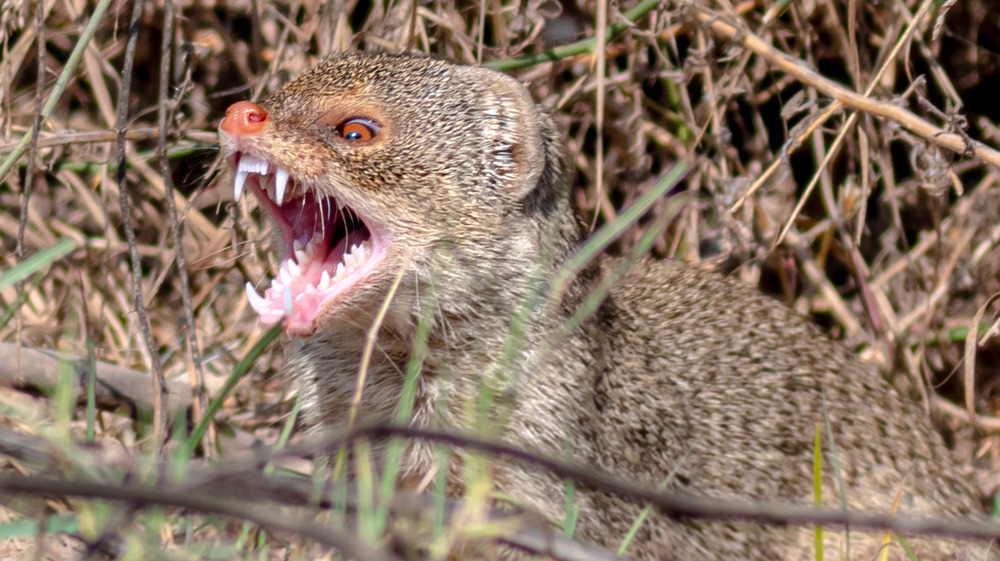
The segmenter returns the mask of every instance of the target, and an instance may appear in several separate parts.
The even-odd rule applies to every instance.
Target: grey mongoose
[[[430,326],[410,425],[470,431],[477,425],[474,399],[488,386],[496,395],[489,418],[503,420],[499,437],[536,452],[572,459],[654,487],[668,480],[670,489],[714,497],[812,502],[815,424],[828,415],[850,507],[889,514],[898,495],[903,497],[899,511],[951,517],[979,515],[976,493],[921,409],[898,394],[874,370],[784,306],[733,279],[695,265],[647,259],[633,265],[591,317],[566,335],[561,330],[617,259],[603,256],[583,269],[557,298],[536,298],[582,242],[582,228],[570,205],[563,142],[550,117],[514,78],[487,69],[404,53],[335,54],[259,103],[233,104],[220,127],[221,146],[231,166],[236,198],[249,189],[274,222],[280,269],[263,294],[248,283],[248,298],[264,324],[283,322],[288,338],[286,368],[301,385],[307,422],[316,428],[345,426],[369,329],[380,320],[377,343],[369,361],[357,421],[394,419],[419,324]],[[805,527],[672,520],[653,510],[626,553],[642,559],[814,559],[813,530]],[[576,536],[615,550],[644,506],[579,486],[573,497],[579,509]],[[494,462],[494,486],[557,522],[564,516],[566,483],[535,468],[499,458]],[[401,467],[403,484],[418,485],[438,462],[433,443],[407,441]],[[907,540],[920,559],[946,559],[960,549],[980,551],[977,546],[933,538]],[[851,559],[874,559],[883,534],[851,532]],[[830,507],[841,506],[829,450],[824,450],[823,493]],[[843,555],[843,532],[827,530],[827,557]],[[907,558],[895,544],[889,558]],[[458,489],[462,470],[450,470]]]

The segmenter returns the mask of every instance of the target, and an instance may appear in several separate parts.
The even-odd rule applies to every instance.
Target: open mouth
[[[250,304],[258,314],[262,323],[272,325],[284,320],[286,331],[300,336],[314,332],[314,321],[324,303],[331,301],[348,290],[371,272],[385,256],[386,248],[382,231],[368,223],[352,209],[332,198],[303,188],[286,170],[248,153],[236,152],[232,157],[234,176],[234,197],[238,201],[245,188],[254,193],[260,204],[272,218],[281,238],[281,265],[277,276],[261,296],[248,281],[246,289]]]

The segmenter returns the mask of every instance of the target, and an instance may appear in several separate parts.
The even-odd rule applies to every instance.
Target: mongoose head
[[[438,270],[440,290],[490,291],[499,276],[523,274],[545,249],[545,226],[553,213],[565,212],[561,144],[550,120],[516,80],[496,72],[415,55],[382,53],[337,54],[291,82],[261,103],[240,102],[230,107],[220,126],[220,144],[232,171],[237,201],[244,190],[251,191],[272,219],[279,234],[280,272],[261,297],[248,282],[250,303],[266,325],[284,320],[286,332],[300,337],[335,328],[339,320],[360,322],[371,318],[400,274],[405,289],[396,297],[402,302],[415,302],[414,291]],[[459,287],[446,273],[461,268]]]

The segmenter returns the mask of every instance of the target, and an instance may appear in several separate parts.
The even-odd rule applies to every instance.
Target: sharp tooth
[[[304,249],[303,243],[296,239],[297,240],[293,240],[293,250],[296,252],[300,251]]]
[[[282,267],[279,271],[279,278],[283,286],[288,287],[292,282],[292,278],[290,273],[287,267]]]
[[[278,205],[282,204],[289,175],[287,171],[281,168],[278,168],[275,177],[275,185],[276,195],[275,200]]]
[[[329,287],[331,280],[330,275],[328,271],[324,270],[322,273],[319,286],[320,289],[325,289]]]
[[[234,177],[234,200],[239,203],[244,186],[248,173],[245,171],[237,171]]]
[[[345,267],[343,263],[338,263],[337,267],[336,268],[334,278],[339,278],[343,276],[345,269]]]
[[[293,277],[301,276],[302,271],[300,265],[290,259],[286,261],[289,270]]]
[[[250,306],[259,314],[262,315],[269,311],[269,305],[268,301],[258,294],[251,283],[247,281],[245,287]]]
[[[291,317],[294,312],[292,295],[290,287],[286,286],[284,292],[284,312],[287,317]]]
[[[294,250],[294,255],[298,263],[301,264],[307,262],[310,256],[307,252],[301,249]]]

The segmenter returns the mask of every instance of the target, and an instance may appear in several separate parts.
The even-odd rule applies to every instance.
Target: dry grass
[[[999,146],[995,75],[1000,77],[1000,29],[984,0],[955,3],[949,10],[926,0],[755,2],[649,3],[645,13],[594,53],[604,26],[620,25],[635,1],[600,7],[587,1],[453,2],[284,1],[175,2],[173,30],[165,29],[165,3],[149,1],[140,17],[127,108],[119,102],[133,4],[111,2],[63,87],[57,80],[98,1],[45,1],[40,30],[36,2],[10,0],[0,3],[0,163],[23,152],[0,182],[0,273],[67,238],[75,248],[45,271],[0,290],[0,340],[86,355],[91,346],[101,360],[150,372],[160,362],[167,379],[203,383],[214,396],[238,362],[263,335],[241,289],[273,269],[260,216],[232,204],[231,189],[220,180],[214,129],[229,103],[261,97],[336,49],[408,47],[465,62],[509,67],[558,118],[575,170],[574,199],[587,221],[599,227],[645,190],[676,160],[692,164],[682,188],[698,197],[654,244],[655,255],[704,262],[762,287],[881,365],[936,415],[962,457],[977,467],[984,497],[996,490],[1000,445],[1000,347],[995,338],[967,346],[969,326],[992,326],[998,307],[989,297],[1000,291],[1000,190],[989,146]],[[273,443],[294,403],[294,393],[277,374],[281,358],[271,346],[223,406],[209,455],[228,454],[255,437]],[[132,295],[132,268],[119,198],[115,137],[119,124],[127,131],[125,174],[152,350],[147,344]],[[156,434],[149,424],[123,422],[119,413],[99,412],[98,439],[108,443],[143,443]],[[53,414],[46,400],[3,396],[0,403],[28,400],[40,425]],[[34,143],[18,148],[43,107],[51,108]],[[656,216],[648,216],[612,250],[627,250]],[[170,192],[182,225],[180,254],[171,227]],[[168,159],[156,158],[162,123]],[[158,100],[162,76],[168,76],[166,104]],[[22,431],[45,432],[31,423],[17,422]],[[45,51],[39,71],[39,30]],[[830,84],[843,86],[835,103]],[[186,280],[175,266],[182,255]]]

